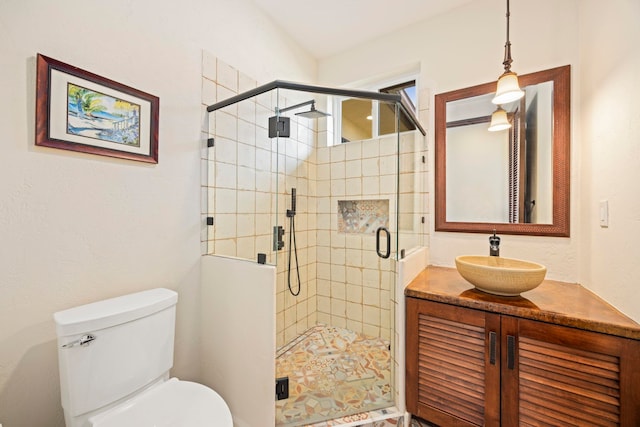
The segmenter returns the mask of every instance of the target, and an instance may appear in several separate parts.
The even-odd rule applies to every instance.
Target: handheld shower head
[[[295,214],[296,210],[296,188],[292,188],[291,191],[291,209]]]
[[[290,218],[295,216],[296,214],[296,188],[292,188],[291,191],[291,209],[286,210],[286,216]]]

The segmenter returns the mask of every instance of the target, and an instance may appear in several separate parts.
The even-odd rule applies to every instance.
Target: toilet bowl
[[[177,293],[167,289],[159,288],[97,302],[54,313],[58,341],[58,361],[60,376],[61,399],[67,427],[233,427],[232,416],[222,397],[205,385],[169,377],[169,371],[173,364],[175,317]]]
[[[232,420],[230,412],[224,400],[213,390],[200,384],[172,378],[123,403],[89,419],[91,427],[133,427],[150,426],[159,427],[232,426]]]

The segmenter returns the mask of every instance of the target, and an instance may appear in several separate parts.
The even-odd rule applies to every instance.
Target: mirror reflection
[[[519,77],[525,96],[520,100],[500,106],[506,114],[508,128],[496,131],[489,130],[496,107],[491,101],[495,90],[495,82],[436,95],[436,231],[486,232],[495,229],[508,234],[527,234],[568,236],[569,184],[569,66],[565,66]]]
[[[552,128],[553,82],[544,82],[524,87],[525,96],[517,101],[500,106],[505,110],[510,128],[491,132],[489,126],[495,105],[491,103],[492,93],[448,102],[446,106],[446,149],[447,221],[552,224],[552,147],[553,141]]]

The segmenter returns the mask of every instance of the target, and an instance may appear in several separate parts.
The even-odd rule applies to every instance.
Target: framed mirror
[[[491,117],[497,106],[491,103],[497,84],[493,82],[435,95],[435,231],[486,233],[514,234],[569,237],[570,228],[570,65],[547,70],[519,76],[520,86],[526,94],[520,100],[500,106],[505,110],[510,128],[497,131],[489,131]]]

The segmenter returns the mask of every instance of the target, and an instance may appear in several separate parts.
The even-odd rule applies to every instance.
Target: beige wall
[[[58,383],[56,340],[52,314],[56,311],[96,300],[159,286],[179,291],[175,375],[190,379],[199,378],[200,195],[201,99],[202,48],[208,50],[263,82],[279,78],[296,81],[314,81],[315,61],[279,31],[247,1],[195,0],[188,3],[116,0],[105,3],[72,1],[0,0],[0,112],[2,131],[0,150],[0,424],[11,427],[57,427],[63,425]],[[160,97],[159,165],[151,165],[34,146],[35,56],[38,52],[153,94]]]
[[[511,38],[514,62],[513,70],[522,74],[568,64],[572,65],[571,238],[503,236],[501,252],[502,256],[535,260],[549,266],[548,278],[585,284],[629,316],[640,321],[640,303],[636,284],[640,278],[637,243],[640,234],[639,203],[633,183],[640,181],[640,170],[637,166],[640,119],[633,101],[640,92],[637,76],[639,72],[638,37],[639,6],[637,1],[621,0],[609,2],[566,0],[542,0],[534,2],[515,1],[511,5]],[[505,19],[504,3],[492,0],[477,0],[451,12],[324,60],[319,63],[319,80],[326,84],[344,84],[391,73],[392,67],[401,68],[406,64],[420,63],[419,87],[434,94],[495,80],[500,73],[503,54]],[[455,256],[467,253],[487,253],[488,236],[462,233],[432,233],[430,237],[430,263],[438,265],[453,266]],[[598,202],[602,199],[609,199],[611,225],[601,229],[598,224]],[[433,112],[420,116],[423,123],[429,125],[430,147],[433,147]],[[433,165],[433,149],[429,156]]]
[[[640,322],[640,295],[638,288],[640,281],[640,250],[637,245],[640,240],[640,199],[638,189],[640,178],[640,113],[636,102],[640,95],[640,24],[640,3],[636,0],[617,0],[604,4],[595,0],[587,0],[580,3],[579,13],[581,72],[578,88],[580,95],[578,106],[581,114],[577,139],[582,147],[579,175],[579,193],[582,197],[578,208],[582,215],[580,227],[575,230],[582,235],[579,280],[627,314]],[[609,228],[602,228],[599,224],[598,205],[601,200],[609,200]]]

